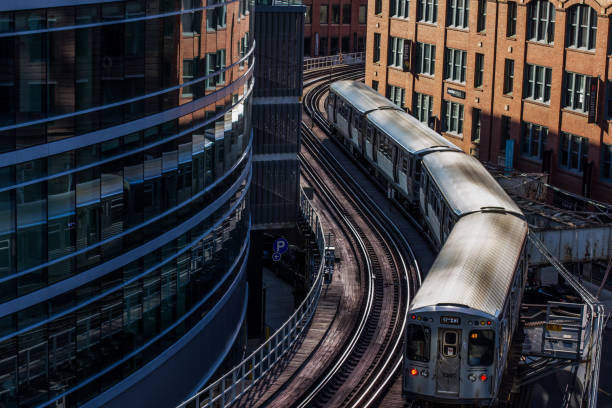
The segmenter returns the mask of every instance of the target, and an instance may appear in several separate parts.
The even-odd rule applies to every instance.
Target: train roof
[[[461,218],[455,225],[438,255],[427,276],[411,303],[411,310],[444,305],[464,305],[472,309],[486,313],[497,318],[503,308],[506,297],[512,284],[513,275],[519,261],[522,248],[528,232],[527,222],[514,215],[505,213],[485,212],[487,213],[473,213]]]
[[[331,90],[345,99],[357,110],[362,114],[368,111],[384,107],[398,108],[394,104],[386,98],[363,83],[358,81],[343,80],[341,81],[337,81],[331,84]]]
[[[413,153],[436,147],[441,147],[459,150],[456,146],[447,140],[442,136],[404,111],[384,109],[372,112],[367,116],[369,121],[386,134],[390,136],[402,147],[412,153]]]
[[[462,152],[440,151],[423,156],[423,165],[433,177],[439,189],[452,209],[457,215],[461,216],[471,212],[494,208],[503,209],[507,211],[522,215],[521,210],[491,175],[477,159]]]

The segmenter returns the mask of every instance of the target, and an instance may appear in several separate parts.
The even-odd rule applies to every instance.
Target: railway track
[[[364,291],[359,320],[345,342],[341,352],[309,389],[294,403],[295,407],[318,406],[367,407],[375,404],[398,373],[402,360],[403,336],[411,290],[416,290],[420,281],[420,275],[417,263],[411,248],[384,213],[364,192],[350,175],[345,172],[308,126],[302,122],[302,143],[311,160],[316,160],[319,171],[304,155],[300,155],[304,175],[352,237],[363,259]],[[305,97],[306,110],[321,129],[329,133],[331,128],[316,106],[330,82],[325,72],[323,78]],[[332,80],[356,79],[364,75],[361,69],[348,68],[342,70],[338,69]],[[319,175],[322,170],[332,181],[333,187],[321,181]],[[318,82],[314,76],[309,78],[312,83]]]

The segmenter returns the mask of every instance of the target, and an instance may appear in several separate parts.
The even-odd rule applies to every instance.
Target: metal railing
[[[278,362],[285,356],[308,326],[316,309],[322,288],[325,265],[323,258],[326,248],[334,244],[330,242],[331,237],[324,234],[320,217],[303,190],[300,188],[300,210],[304,220],[314,234],[319,253],[318,262],[314,264],[312,285],[306,297],[297,309],[281,327],[266,341],[234,368],[199,392],[180,404],[177,408],[194,408],[209,407],[222,408],[230,406],[240,398],[250,389]]]
[[[598,301],[578,280],[575,276],[570,273],[549,251],[542,241],[534,234],[529,232],[529,242],[539,250],[542,254],[563,278],[582,299],[587,307],[587,324],[585,328],[584,347],[582,354],[586,365],[585,369],[583,401],[586,401],[585,407],[589,408],[593,408],[597,407],[598,388],[600,371],[603,330],[606,323],[606,311],[603,304]]]
[[[342,64],[347,65],[362,63],[365,61],[365,52],[353,52],[355,53],[350,53],[333,55],[320,57],[308,58],[304,58],[304,67],[303,65],[304,72],[315,69],[329,67]]]

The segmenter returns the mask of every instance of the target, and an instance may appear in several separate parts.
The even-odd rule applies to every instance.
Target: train
[[[372,169],[391,197],[395,197],[418,215],[423,227],[439,253],[409,305],[403,362],[402,393],[405,398],[436,403],[487,406],[500,401],[501,386],[519,317],[520,304],[527,277],[526,245],[528,225],[521,210],[476,158],[464,153],[450,142],[362,82],[345,80],[332,83],[324,106],[336,136],[356,157]]]

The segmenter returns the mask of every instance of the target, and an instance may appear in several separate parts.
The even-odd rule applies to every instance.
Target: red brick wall
[[[382,14],[374,14],[375,0],[368,3],[366,84],[372,85],[372,81],[379,81],[379,93],[385,94],[388,84],[406,88],[405,104],[408,111],[413,110],[413,92],[425,93],[434,96],[433,114],[440,119],[443,99],[464,104],[463,136],[442,134],[466,152],[475,154],[483,161],[497,163],[504,158],[505,150],[501,134],[502,114],[511,118],[510,138],[515,140],[514,166],[524,171],[542,171],[542,162],[521,157],[521,122],[526,121],[548,127],[548,137],[545,149],[552,150],[550,177],[551,183],[576,193],[582,190],[582,174],[560,168],[558,154],[560,149],[559,132],[564,131],[589,139],[588,159],[594,163],[591,185],[593,198],[612,202],[612,184],[600,178],[601,143],[612,144],[612,136],[606,118],[606,80],[612,80],[612,55],[607,55],[612,5],[603,0],[583,0],[597,12],[597,32],[595,51],[580,51],[565,47],[567,10],[574,4],[580,4],[579,0],[562,1],[554,0],[555,12],[554,44],[541,44],[527,40],[527,1],[517,1],[516,35],[510,38],[506,37],[508,5],[506,1],[487,1],[486,29],[481,33],[477,32],[478,0],[470,0],[469,23],[467,31],[446,27],[446,0],[439,0],[437,24],[416,22],[418,0],[410,0],[409,19],[389,18],[389,1],[382,1]],[[436,45],[435,74],[433,78],[387,66],[389,36],[393,36]],[[565,70],[601,78],[598,96],[598,123],[588,124],[587,115],[562,108],[563,80]],[[549,105],[523,99],[525,63],[552,67],[551,95]],[[468,59],[465,85],[443,80],[445,47],[466,50]],[[511,95],[503,95],[505,58],[514,59],[514,87]],[[481,53],[485,55],[484,84],[481,88],[474,88],[475,53]],[[481,137],[479,145],[472,143],[472,108],[481,109]],[[380,63],[373,63],[373,33],[381,33]],[[447,94],[449,87],[465,91],[465,99],[459,99]]]
[[[330,55],[331,38],[338,38],[338,50],[342,45],[342,37],[349,37],[349,47],[348,52],[364,51],[364,49],[359,50],[359,38],[363,39],[362,44],[365,44],[366,24],[359,24],[359,10],[360,6],[367,6],[367,0],[306,0],[302,3],[307,7],[310,7],[311,20],[310,24],[305,24],[304,33],[305,42],[310,42],[310,54],[305,48],[305,57],[314,56]],[[343,18],[342,13],[344,4],[351,4],[351,20],[350,24],[343,24]],[[328,11],[328,24],[320,24],[320,6],[327,5]],[[332,5],[339,5],[340,11],[340,17],[339,24],[332,24]],[[318,47],[319,53],[315,54],[317,39],[320,43],[324,37],[327,43],[325,54],[321,53],[322,48]]]

